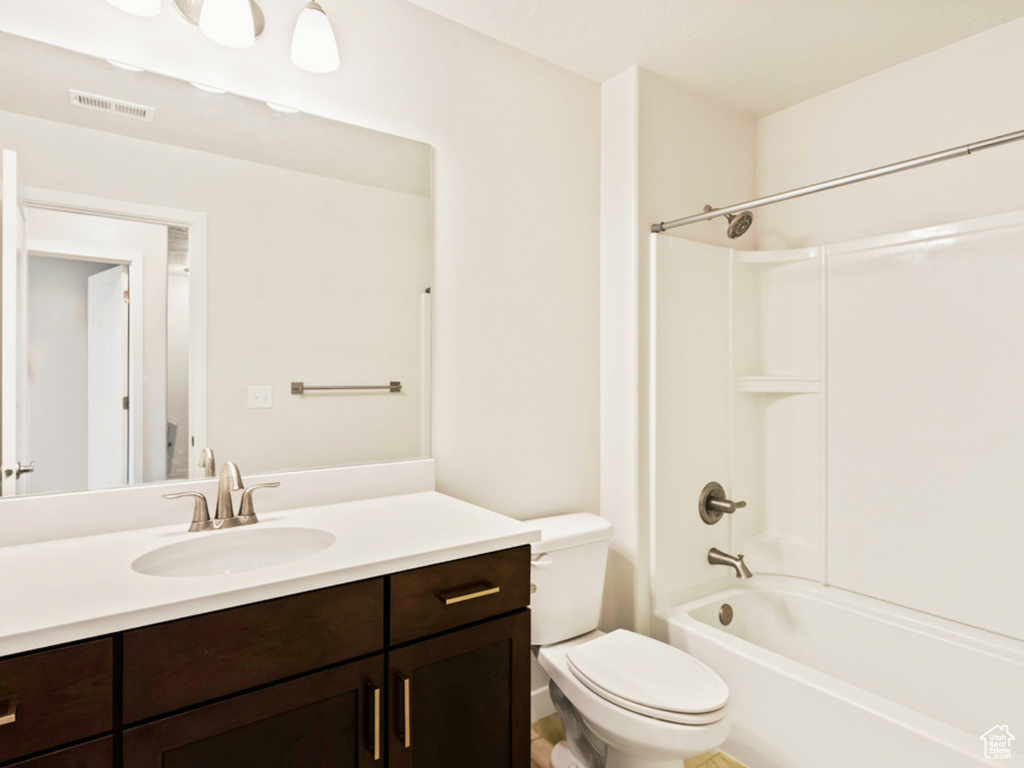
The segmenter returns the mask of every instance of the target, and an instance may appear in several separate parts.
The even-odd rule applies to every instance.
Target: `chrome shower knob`
[[[699,512],[702,520],[709,525],[714,525],[726,514],[733,514],[736,510],[746,506],[746,501],[732,501],[727,498],[723,487],[718,482],[711,482],[706,485],[702,491],[699,501]]]

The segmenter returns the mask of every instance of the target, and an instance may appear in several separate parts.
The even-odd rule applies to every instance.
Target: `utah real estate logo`
[[[984,744],[984,755],[986,759],[999,760],[1012,758],[1011,743],[1015,738],[1009,731],[1007,725],[1002,725],[994,727],[980,737]]]

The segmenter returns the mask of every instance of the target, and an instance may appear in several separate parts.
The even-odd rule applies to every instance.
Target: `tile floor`
[[[564,737],[562,727],[557,717],[551,716],[534,722],[531,727],[531,768],[552,768],[550,758],[554,745]],[[685,761],[685,768],[747,768],[726,754],[716,751],[697,756]]]

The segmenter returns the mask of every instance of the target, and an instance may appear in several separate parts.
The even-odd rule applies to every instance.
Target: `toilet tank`
[[[586,513],[564,515],[534,519],[525,522],[541,528],[541,540],[531,544],[531,645],[550,645],[597,629],[600,617],[609,543],[613,532],[611,524],[601,517]]]

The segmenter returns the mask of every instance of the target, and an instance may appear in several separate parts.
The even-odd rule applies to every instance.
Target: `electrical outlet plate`
[[[253,409],[264,409],[272,407],[272,387],[268,386],[250,386],[248,390],[248,408]]]

